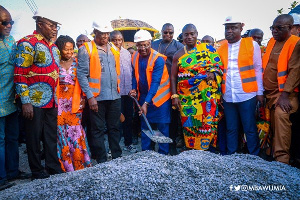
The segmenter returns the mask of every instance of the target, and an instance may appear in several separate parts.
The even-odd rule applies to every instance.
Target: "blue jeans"
[[[18,138],[19,134],[18,121],[18,116],[17,112],[13,113],[3,117],[0,117],[0,184],[4,182],[7,178],[12,178],[18,175],[19,173],[18,169],[19,167],[19,155]]]
[[[152,123],[150,124],[153,129],[158,129],[164,136],[169,137],[169,123]],[[152,150],[151,139],[142,131],[141,138],[141,142],[142,150]],[[159,149],[158,148],[158,153],[167,155],[169,151],[169,144],[167,143],[158,143]],[[148,130],[149,130],[144,120],[142,118],[141,121],[141,126],[142,130]]]
[[[256,96],[246,101],[237,103],[226,102],[224,99],[223,102],[225,115],[227,130],[227,150],[229,155],[235,153],[238,149],[238,144],[239,124],[239,120],[241,120],[244,132],[246,134],[247,144],[248,149],[250,154],[254,155],[258,155],[259,151],[259,143],[258,145],[259,140],[257,131],[255,114],[256,104]]]

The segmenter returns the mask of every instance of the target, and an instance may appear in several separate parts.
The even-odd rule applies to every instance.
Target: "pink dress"
[[[58,132],[57,137],[58,141],[57,145],[58,155],[59,160],[61,164],[61,168],[66,172],[82,169],[91,166],[91,162],[88,150],[88,146],[86,140],[86,135],[84,130],[81,124],[82,114],[81,112],[75,113],[71,113],[72,105],[72,98],[75,84],[76,70],[77,64],[75,60],[74,60],[70,68],[67,70],[60,66],[59,77],[59,92],[58,103],[59,101],[58,110],[58,124],[57,128]]]

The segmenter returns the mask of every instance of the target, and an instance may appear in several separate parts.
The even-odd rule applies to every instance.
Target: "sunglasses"
[[[280,25],[278,26],[270,26],[270,30],[273,31],[274,30],[281,31],[285,29],[285,27],[288,27],[292,25]]]
[[[8,24],[13,25],[14,23],[14,21],[4,21],[0,23],[4,26],[7,26]]]
[[[166,34],[173,35],[174,32],[163,31],[165,32],[162,33]]]

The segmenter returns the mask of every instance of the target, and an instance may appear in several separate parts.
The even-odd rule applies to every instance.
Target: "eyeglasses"
[[[147,49],[151,46],[149,45],[137,45],[137,47],[136,45],[137,49]]]
[[[60,28],[61,27],[56,24],[51,24],[43,21],[39,21],[46,24],[52,29],[56,29],[59,30]]]
[[[288,27],[292,25],[280,25],[278,26],[270,26],[270,30],[272,31],[276,29],[277,31],[281,31],[285,29],[285,27]]]
[[[164,31],[163,34],[167,34],[172,35],[175,33],[173,32]]]
[[[13,25],[14,23],[14,21],[4,21],[0,23],[4,26],[7,26],[8,24]]]
[[[236,26],[225,26],[225,30],[229,31],[230,30],[234,31],[238,29],[240,27]]]

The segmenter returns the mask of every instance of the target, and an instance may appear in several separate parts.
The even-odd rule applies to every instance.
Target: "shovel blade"
[[[153,142],[160,143],[171,143],[173,142],[171,138],[164,136],[161,132],[157,130],[153,130],[153,134],[150,130],[142,130]]]

